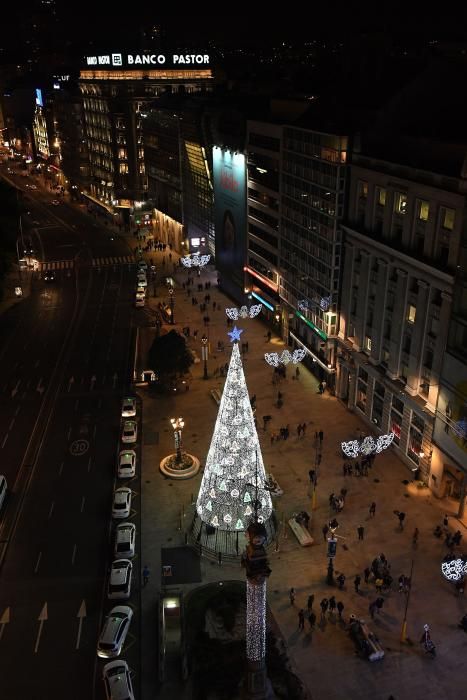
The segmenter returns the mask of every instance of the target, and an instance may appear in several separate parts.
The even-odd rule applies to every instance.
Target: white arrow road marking
[[[15,418],[13,417],[8,428],[8,431],[12,431],[11,430],[14,424],[15,420]]]
[[[72,555],[72,559],[71,562],[73,566],[74,564],[75,558],[76,556],[77,546],[78,545],[74,544]]]
[[[42,395],[43,391],[44,393],[45,388],[42,384],[42,377],[41,377],[36,388],[36,391],[40,393]]]
[[[53,512],[54,506],[54,501],[52,501],[51,504],[49,511],[48,518],[49,520],[51,517]]]
[[[37,653],[42,632],[42,628],[44,623],[48,618],[47,607],[47,603],[45,602],[38,619],[40,623],[37,637],[35,646],[34,653]]]
[[[37,573],[39,566],[41,560],[42,552],[39,552],[39,553],[36,565],[34,571],[34,573]]]
[[[2,442],[1,448],[2,446],[2,449],[5,445],[7,441],[8,437],[9,434],[7,433],[4,438]]]
[[[8,606],[3,613],[2,617],[0,619],[0,641],[2,637],[5,625],[9,623],[10,621],[10,609]]]
[[[85,496],[83,496],[82,499],[81,506],[81,510],[80,508],[81,513],[83,512],[84,508],[85,500]]]
[[[11,397],[14,398],[18,391],[19,385],[20,387],[21,380],[18,380],[17,384],[15,386],[11,391]]]
[[[79,622],[77,638],[75,649],[77,650],[79,649],[81,633],[82,629],[83,618],[86,617],[86,607],[85,602],[83,599],[77,615],[78,619],[79,617]]]
[[[90,472],[92,463],[92,457],[89,457],[88,464],[88,469],[87,467],[88,472]]]
[[[64,463],[63,461],[60,465],[59,470],[59,476],[61,476],[63,469]]]
[[[71,376],[68,383],[68,392],[70,392],[71,387],[74,382],[74,378],[75,377]]]

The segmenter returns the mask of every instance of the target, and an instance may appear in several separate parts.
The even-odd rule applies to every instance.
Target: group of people
[[[368,476],[368,469],[372,467],[374,461],[375,455],[368,455],[370,456],[363,457],[361,461],[357,460],[353,463],[349,461],[344,461],[343,466],[343,476],[352,476],[355,472],[355,476],[359,477],[364,476]]]

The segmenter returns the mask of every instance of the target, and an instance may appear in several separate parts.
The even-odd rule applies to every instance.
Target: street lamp
[[[202,345],[202,358],[204,362],[204,370],[203,379],[206,380],[208,379],[207,367],[208,351],[208,339],[205,333],[202,337],[201,339]]]
[[[173,287],[169,287],[169,293],[170,297],[169,300],[171,312],[171,325],[175,324],[174,323],[174,291]]]
[[[174,432],[174,437],[176,452],[176,463],[179,464],[182,462],[182,432],[184,425],[184,421],[182,417],[177,418],[171,418],[170,421],[172,425]]]

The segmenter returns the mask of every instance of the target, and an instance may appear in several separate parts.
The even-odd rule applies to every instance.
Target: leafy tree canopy
[[[148,356],[149,367],[158,375],[160,383],[165,383],[172,378],[186,373],[193,362],[193,358],[187,347],[185,338],[172,329],[170,332],[155,338],[149,351]]]

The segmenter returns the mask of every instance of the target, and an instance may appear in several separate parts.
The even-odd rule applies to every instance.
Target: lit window
[[[372,344],[371,341],[371,337],[367,336],[365,336],[365,349],[370,352],[371,352],[371,348]]]
[[[128,164],[126,163],[120,163],[119,166],[119,173],[122,174],[127,174],[128,172]]]
[[[386,202],[386,197],[387,193],[386,189],[381,187],[377,187],[376,190],[376,198],[377,204],[381,206],[385,206]]]
[[[118,151],[118,158],[121,159],[126,159],[127,157],[127,153],[125,148],[119,148]]]
[[[414,306],[409,304],[408,308],[407,321],[410,323],[415,323],[416,313],[416,307]]]
[[[358,193],[359,199],[367,199],[368,195],[368,182],[364,181],[359,181],[358,186]]]
[[[421,221],[427,221],[429,216],[429,202],[424,200],[418,200],[417,205],[417,218]]]
[[[441,207],[441,224],[443,228],[451,231],[454,229],[455,219],[455,210],[445,207]]]
[[[403,193],[396,192],[395,197],[395,211],[399,214],[406,214],[407,210],[407,195]]]

